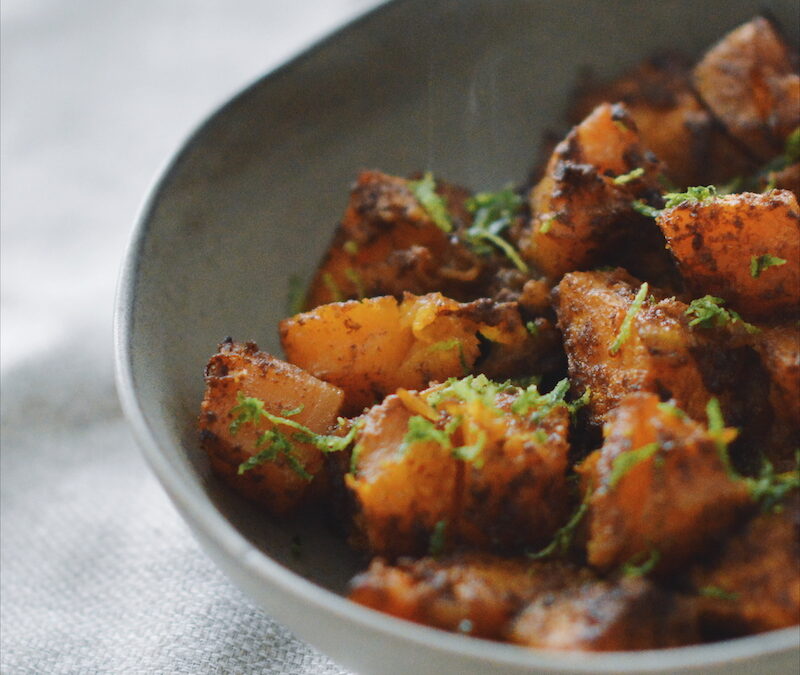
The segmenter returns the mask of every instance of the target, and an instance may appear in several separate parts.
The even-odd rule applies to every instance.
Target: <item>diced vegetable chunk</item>
[[[362,545],[375,554],[389,556],[424,554],[431,546],[449,549],[461,543],[482,549],[516,550],[544,545],[566,517],[570,505],[566,478],[569,412],[563,400],[564,387],[550,395],[539,395],[534,386],[524,390],[506,385],[498,385],[481,376],[467,377],[416,394],[403,390],[367,412],[354,452],[353,473],[346,478],[357,504],[355,520],[362,537]]]
[[[509,368],[530,359],[531,366],[547,360],[547,354],[555,348],[553,330],[542,324],[542,335],[533,335],[525,328],[515,303],[494,303],[486,299],[462,305],[437,293],[422,296],[405,295],[401,303],[389,296],[326,305],[285,320],[280,325],[281,339],[288,360],[320,378],[345,389],[347,413],[356,413],[399,388],[424,389],[432,381],[443,381],[450,377],[461,377],[473,371],[479,356],[479,335],[492,343],[487,360],[487,368],[500,377]]]
[[[759,17],[729,32],[716,46],[709,50],[694,71],[694,83],[699,96],[730,133],[763,162],[782,152],[786,137],[800,125],[800,79],[789,48],[768,20]]]
[[[724,448],[735,436],[735,430],[717,429],[712,433],[669,403],[661,403],[655,394],[629,394],[622,400],[612,420],[604,430],[605,441],[597,459],[586,464],[583,478],[590,491],[588,517],[588,562],[599,569],[605,570],[652,561],[652,567],[660,571],[673,569],[709,547],[735,524],[752,502],[747,484],[730,472]]]
[[[619,651],[672,647],[695,643],[699,637],[696,607],[690,599],[657,587],[646,579],[631,578],[619,580],[594,580],[590,582],[576,583],[550,593],[544,593],[522,611],[514,622],[510,636],[511,641],[540,649],[599,651]]]
[[[685,279],[697,296],[707,294],[723,298],[748,320],[784,313],[793,314],[800,312],[800,212],[795,194],[785,190],[775,190],[765,194],[745,193],[710,198],[702,201],[689,199],[674,207],[665,210],[656,218]]]
[[[225,341],[208,363],[206,370],[206,389],[199,420],[201,443],[210,458],[213,470],[237,491],[247,497],[261,503],[274,513],[285,514],[295,509],[309,497],[314,487],[314,479],[323,469],[322,451],[313,444],[296,440],[297,429],[271,420],[260,411],[289,420],[290,424],[301,425],[318,434],[326,434],[335,425],[343,400],[343,391],[316,378],[296,367],[258,350],[256,344]]]
[[[623,106],[602,104],[568,134],[565,140],[557,146],[548,164],[545,175],[530,193],[531,223],[519,240],[519,247],[524,257],[546,276],[556,280],[568,272],[596,265],[604,251],[609,251],[625,230],[621,223],[638,219],[631,202],[646,190],[654,186],[658,168],[656,160],[640,146],[635,124]]]

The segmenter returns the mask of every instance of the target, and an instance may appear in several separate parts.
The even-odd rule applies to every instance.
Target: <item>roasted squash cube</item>
[[[356,522],[363,546],[375,554],[392,557],[424,554],[431,546],[447,548],[460,544],[482,549],[516,550],[543,546],[566,517],[570,506],[566,475],[569,446],[567,440],[569,417],[566,404],[555,396],[540,396],[533,387],[525,390],[472,376],[434,387],[419,394],[402,390],[366,413],[353,455],[353,473],[345,477],[356,501]]]
[[[713,434],[670,404],[660,403],[656,394],[636,393],[623,398],[612,420],[604,429],[605,440],[597,459],[586,464],[584,480],[591,492],[588,498],[588,562],[597,569],[608,570],[628,564],[643,564],[649,560],[658,571],[671,570],[691,559],[725,535],[753,504],[747,484],[729,471],[721,446],[735,435],[722,429]]]
[[[724,299],[747,319],[766,319],[800,313],[800,212],[795,194],[785,190],[774,190],[766,194],[743,193],[711,198],[700,201],[690,199],[661,213],[657,219],[686,282],[696,295],[710,294]]]
[[[694,70],[694,85],[702,100],[733,136],[761,161],[766,161],[783,152],[785,138],[800,125],[800,77],[793,62],[790,49],[770,22],[762,17],[758,17],[735,29],[709,50]]]
[[[318,434],[327,434],[335,425],[343,400],[343,393],[339,388],[322,381],[296,367],[258,350],[256,344],[225,341],[206,366],[206,389],[199,420],[201,444],[211,460],[212,469],[239,493],[266,506],[274,514],[287,514],[302,504],[313,491],[314,479],[323,469],[322,451],[315,445],[295,439],[297,429],[273,421],[259,411],[290,420]],[[263,460],[244,471],[240,467],[260,455]]]

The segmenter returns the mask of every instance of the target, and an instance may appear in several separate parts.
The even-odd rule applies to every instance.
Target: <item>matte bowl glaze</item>
[[[203,389],[203,366],[224,336],[256,340],[262,349],[278,352],[277,323],[284,315],[289,279],[294,275],[309,278],[346,204],[348,188],[361,168],[378,168],[397,175],[423,169],[475,189],[494,189],[525,180],[545,129],[564,130],[563,113],[581,68],[591,66],[601,77],[613,76],[659,49],[671,48],[695,57],[733,27],[765,9],[776,15],[796,45],[799,9],[796,1],[641,1],[403,0],[378,8],[249,87],[210,117],[179,151],[157,183],[142,212],[122,271],[116,317],[118,383],[122,402],[150,464],[207,552],[256,602],[299,635],[344,665],[364,673],[666,672],[686,668],[696,672],[799,672],[798,630],[790,629],[716,644],[650,652],[594,654],[542,652],[460,636],[402,621],[351,603],[340,595],[358,562],[339,538],[311,519],[275,523],[217,483],[198,447],[195,424]],[[303,556],[291,556],[291,539],[301,536]]]

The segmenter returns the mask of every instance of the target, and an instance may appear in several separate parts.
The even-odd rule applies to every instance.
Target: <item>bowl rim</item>
[[[133,365],[134,320],[140,256],[150,233],[153,214],[174,176],[194,149],[202,143],[207,130],[250,94],[275,79],[287,76],[301,63],[323,49],[331,41],[341,39],[350,31],[403,0],[382,0],[377,5],[301,46],[278,65],[241,87],[218,104],[186,135],[178,147],[156,172],[136,217],[124,254],[117,281],[113,322],[115,382],[122,409],[145,459],[183,518],[189,522],[192,533],[201,543],[238,566],[254,581],[273,585],[315,611],[325,613],[327,618],[347,621],[363,631],[383,634],[403,641],[410,647],[421,647],[443,654],[511,667],[543,667],[556,672],[605,673],[658,672],[678,668],[711,666],[764,657],[796,648],[800,639],[800,627],[791,627],[718,642],[665,649],[609,652],[577,652],[544,650],[474,638],[403,620],[358,604],[305,578],[280,564],[256,547],[227,520],[196,484],[182,479],[169,456],[175,448],[161,446],[140,402]]]

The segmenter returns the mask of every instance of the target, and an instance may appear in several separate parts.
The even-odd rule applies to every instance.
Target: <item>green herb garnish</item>
[[[331,296],[333,302],[340,302],[344,300],[344,296],[340,288],[333,277],[329,272],[323,273],[322,279],[325,286],[328,290]]]
[[[611,471],[608,477],[607,484],[608,488],[613,489],[625,474],[636,465],[654,455],[661,447],[658,442],[651,442],[635,450],[626,451],[615,457],[612,463]]]
[[[566,524],[556,532],[553,539],[549,545],[537,552],[527,554],[528,557],[535,560],[539,559],[548,558],[554,555],[563,556],[568,552],[577,529],[589,509],[588,500],[591,495],[590,491]]]
[[[539,228],[539,234],[547,234],[552,227],[553,223],[558,219],[556,215],[549,217],[546,221],[542,222]]]
[[[612,355],[616,355],[619,350],[629,337],[631,328],[634,320],[636,316],[639,312],[647,296],[649,287],[647,282],[644,282],[637,293],[623,320],[616,338],[609,350]]]
[[[343,250],[351,256],[355,256],[359,251],[359,247],[356,241],[352,240],[347,240],[343,245]]]
[[[434,343],[428,347],[429,350],[434,351],[445,351],[453,349],[457,349],[458,351],[459,361],[464,375],[468,374],[470,369],[465,357],[463,342],[457,338],[452,338],[450,339],[441,341]]]
[[[710,585],[697,589],[700,596],[711,598],[730,601],[735,601],[739,599],[740,595],[739,593],[731,592],[725,590],[717,586]]]
[[[481,455],[486,443],[486,434],[482,429],[477,443],[461,446],[454,446],[452,442],[452,436],[461,425],[464,420],[461,416],[452,417],[443,429],[438,428],[435,423],[420,415],[416,415],[409,418],[407,430],[399,449],[400,455],[404,455],[412,444],[420,442],[432,442],[438,444],[445,452],[449,452],[454,458],[473,463],[478,469],[484,465]]]
[[[776,474],[772,465],[767,459],[763,460],[761,470],[757,478],[746,478],[752,499],[760,504],[761,510],[765,512],[775,511],[786,495],[793,490],[800,488],[800,456],[797,456],[797,467],[793,470],[782,473]]]
[[[465,206],[473,215],[473,225],[465,231],[465,239],[477,253],[486,255],[492,251],[491,246],[498,248],[504,253],[521,272],[526,273],[530,270],[516,250],[510,243],[501,237],[502,232],[508,228],[523,206],[523,199],[509,187],[498,192],[492,193],[479,193],[466,200]]]
[[[355,287],[358,299],[363,299],[365,296],[365,287],[362,279],[359,273],[355,268],[347,267],[344,271],[346,277]]]
[[[628,183],[642,176],[645,172],[644,168],[640,167],[634,169],[628,173],[616,176],[613,180],[613,183],[617,185],[623,185]]]
[[[288,288],[286,306],[286,311],[288,316],[293,316],[301,312],[304,304],[306,291],[305,285],[302,278],[297,275],[291,275],[288,281]]]
[[[442,519],[435,524],[429,540],[429,554],[431,557],[438,558],[444,552],[446,541],[446,536],[447,520]]]
[[[800,161],[800,125],[792,131],[787,138],[784,153],[787,165]]]
[[[661,554],[656,548],[651,548],[649,552],[641,552],[633,557],[623,565],[622,570],[623,575],[631,577],[638,577],[645,576],[654,570],[661,558]]]
[[[769,254],[765,254],[760,256],[752,256],[750,263],[750,273],[753,278],[758,278],[765,269],[776,266],[781,266],[787,263],[787,260]]]
[[[656,405],[661,411],[679,419],[684,419],[688,416],[685,412],[673,404],[669,402],[660,402]]]
[[[673,208],[685,202],[689,202],[700,203],[714,199],[719,195],[716,186],[711,185],[709,186],[699,186],[687,188],[686,192],[671,192],[664,194],[665,205],[665,209]]]
[[[240,475],[257,466],[282,456],[294,471],[307,480],[314,478],[305,469],[296,456],[296,443],[308,443],[325,453],[341,451],[350,445],[360,425],[354,424],[345,436],[317,434],[290,417],[301,412],[302,406],[295,409],[286,411],[281,415],[272,414],[265,409],[264,401],[254,397],[247,397],[240,390],[237,394],[237,405],[232,408],[230,414],[235,417],[229,428],[230,434],[235,435],[244,424],[258,424],[262,418],[272,423],[274,427],[263,432],[256,441],[256,448],[266,446],[264,450],[250,457],[239,465],[238,471]],[[278,428],[280,426],[287,427],[296,430],[289,435]],[[344,421],[340,417],[340,424]]]
[[[452,221],[444,199],[435,191],[436,183],[431,172],[426,172],[421,180],[413,181],[408,181],[408,186],[412,193],[434,223],[438,227],[446,233],[451,232],[453,228]]]
[[[646,203],[642,200],[634,200],[631,204],[633,210],[642,215],[648,217],[656,219],[662,211]]]
[[[708,402],[706,408],[706,413],[708,421],[708,431],[713,440],[728,475],[735,478],[740,478],[734,470],[731,464],[728,449],[728,445],[735,436],[737,431],[726,429],[718,398],[712,397]],[[730,432],[733,432],[733,437],[730,436]]]
[[[537,336],[539,332],[539,329],[537,325],[534,321],[527,321],[525,325],[526,329],[531,336]]]
[[[742,324],[746,331],[752,334],[760,331],[757,327],[743,321],[740,315],[736,312],[722,307],[725,302],[722,298],[708,295],[692,301],[684,314],[695,317],[689,323],[689,327],[715,328],[738,322]]]

